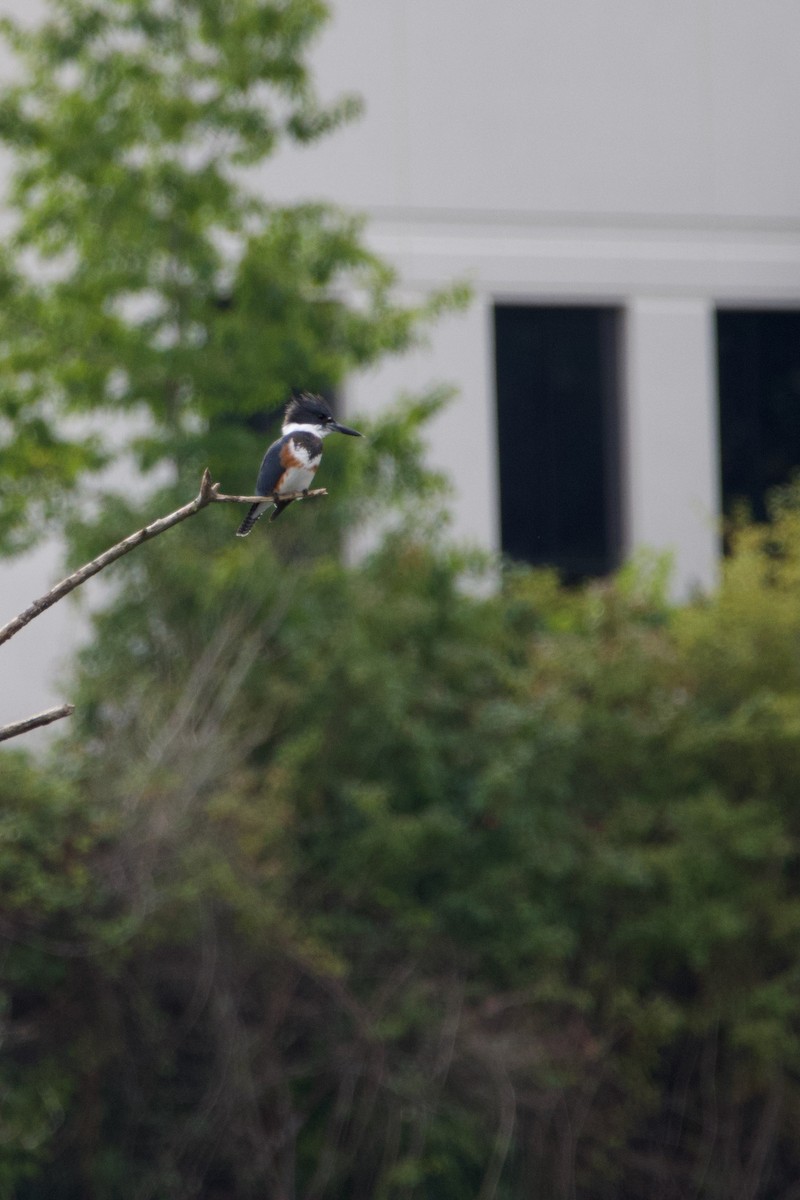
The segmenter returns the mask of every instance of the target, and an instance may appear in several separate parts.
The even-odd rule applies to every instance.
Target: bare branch
[[[212,483],[210,472],[207,468],[202,477],[200,491],[195,499],[172,513],[151,523],[110,548],[93,560],[63,579],[16,617],[0,629],[0,645],[7,641],[35,618],[110,564],[147,541],[161,534],[214,502],[253,504],[263,502],[275,502],[276,496],[239,496],[219,494],[219,484]],[[281,500],[295,500],[327,494],[325,488],[311,491],[280,496]]]
[[[23,720],[4,726],[0,727],[0,742],[7,740],[28,732],[36,728],[48,725],[72,714],[75,705],[69,704],[47,710]]]
[[[207,467],[202,476],[200,490],[195,499],[172,513],[151,523],[110,548],[59,582],[16,617],[0,629],[0,645],[7,641],[39,615],[113,562],[145,542],[161,534],[214,502],[251,504],[277,501],[277,496],[240,496],[220,494],[218,483],[212,483],[210,471]],[[70,715],[74,710],[74,705],[66,704],[58,708],[51,709],[24,720],[0,728],[0,741],[12,738]],[[281,495],[280,500],[298,500],[327,494],[325,488],[308,491]]]
[[[80,568],[58,583],[0,630],[0,646],[11,638],[32,620],[111,563],[152,538],[157,536],[181,521],[193,515],[211,502],[213,494],[210,472],[206,469],[203,476],[199,494],[191,503],[139,530]]]
[[[283,502],[324,496],[328,494],[324,487],[307,491],[292,493],[282,493],[280,497],[274,494],[266,496],[244,496],[221,494],[216,492],[212,497],[212,502],[235,503],[246,503],[251,504],[269,502],[273,503],[279,499]]]

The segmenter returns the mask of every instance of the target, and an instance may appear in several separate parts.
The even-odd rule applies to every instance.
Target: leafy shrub
[[[57,768],[72,798],[59,818],[70,830],[103,813],[103,838],[87,837],[62,880],[64,825],[41,819],[30,836],[30,878],[55,861],[58,885],[44,893],[60,937],[90,937],[92,951],[79,960],[84,993],[70,996],[70,1035],[58,1040],[65,975],[77,968],[55,948],[5,977],[13,1032],[16,998],[39,987],[28,1050],[47,1086],[34,1073],[18,1095],[57,1096],[61,1121],[26,1159],[20,1133],[7,1135],[9,1179],[35,1167],[48,1195],[113,1194],[169,1195],[428,1196],[783,1196],[797,1174],[798,980],[798,634],[796,509],[784,505],[769,528],[743,527],[718,594],[673,612],[644,575],[565,592],[551,574],[515,569],[488,595],[463,587],[464,559],[398,533],[355,568],[325,557],[291,558],[292,532],[203,554],[200,522],[180,545],[154,544],[127,565],[125,587],[98,625],[80,671],[82,726]],[[42,921],[34,883],[13,894],[26,922]],[[27,766],[18,792],[63,788]]]

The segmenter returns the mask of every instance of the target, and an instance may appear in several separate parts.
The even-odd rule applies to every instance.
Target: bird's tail
[[[251,507],[236,532],[236,536],[243,537],[248,535],[256,522],[267,509],[270,505],[267,503],[255,503]]]
[[[293,502],[290,500],[284,501],[276,500],[274,510],[269,518],[271,522],[276,520],[280,515],[282,511]]]

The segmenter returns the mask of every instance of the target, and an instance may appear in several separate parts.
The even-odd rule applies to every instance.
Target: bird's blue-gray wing
[[[267,496],[274,493],[284,473],[285,469],[281,461],[280,454],[284,439],[282,437],[272,444],[265,453],[259,472],[255,489],[256,494]],[[257,521],[269,507],[269,503],[252,505],[237,531],[237,536],[246,536]]]
[[[285,440],[281,438],[274,442],[267,450],[262,461],[256,484],[256,494],[266,496],[274,493],[286,469],[281,460],[281,449]]]

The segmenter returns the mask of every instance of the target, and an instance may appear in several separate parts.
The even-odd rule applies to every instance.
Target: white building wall
[[[315,56],[316,74],[323,96],[354,90],[366,99],[365,119],[310,151],[290,152],[280,165],[268,164],[262,175],[270,193],[325,195],[362,209],[436,210],[440,215],[475,213],[589,217],[592,222],[627,217],[797,219],[798,165],[791,150],[793,117],[800,103],[800,75],[795,67],[800,11],[794,0],[670,0],[471,0],[332,0],[334,19]]]
[[[315,60],[320,90],[328,98],[350,88],[365,96],[364,119],[309,152],[287,151],[261,173],[261,184],[278,197],[323,196],[370,213],[370,241],[396,264],[405,283],[423,289],[457,277],[471,280],[476,295],[473,313],[432,334],[430,355],[396,362],[351,383],[349,401],[355,408],[414,380],[449,379],[462,388],[458,409],[431,430],[431,459],[450,466],[456,488],[456,532],[492,549],[499,541],[492,383],[491,308],[494,302],[610,304],[625,312],[623,512],[627,551],[644,544],[674,554],[676,595],[714,583],[719,515],[713,310],[717,305],[800,306],[800,158],[795,151],[794,115],[800,108],[796,47],[800,42],[800,6],[785,0],[759,6],[748,0],[605,0],[503,0],[466,6],[459,0],[340,0]],[[475,492],[467,462],[487,481],[486,503]]]
[[[672,555],[674,573],[682,590],[706,589],[714,583],[718,543],[717,426],[714,402],[714,356],[713,313],[706,300],[649,296],[636,299],[628,307],[625,325],[626,366],[623,443],[627,467],[623,518],[628,549],[655,547]]]
[[[499,550],[497,477],[498,469],[493,383],[491,308],[477,299],[466,312],[443,318],[425,344],[401,358],[388,359],[375,368],[351,379],[344,401],[351,412],[375,412],[390,405],[403,393],[421,393],[440,383],[456,389],[457,400],[449,404],[428,426],[430,466],[447,474],[452,490],[450,534],[460,542],[492,550]]]

